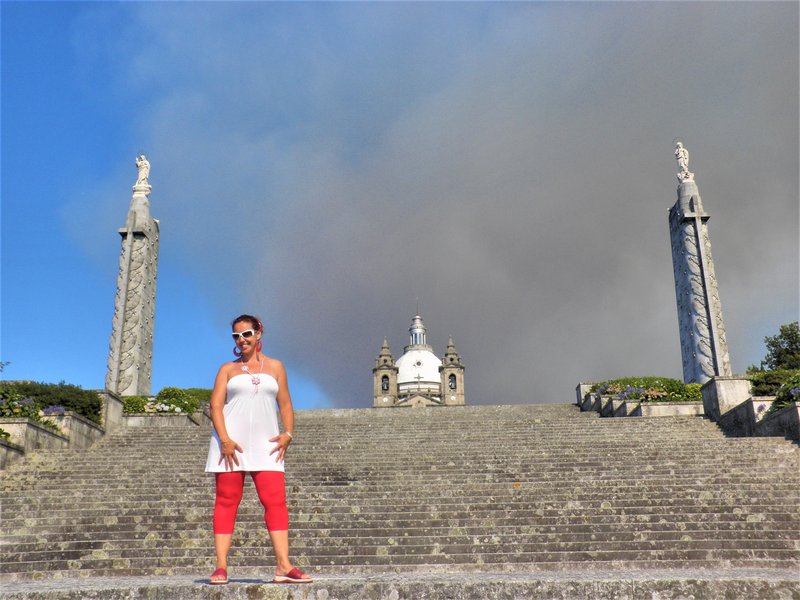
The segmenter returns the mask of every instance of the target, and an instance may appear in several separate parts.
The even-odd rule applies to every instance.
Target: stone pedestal
[[[684,180],[679,184],[677,201],[669,212],[669,221],[684,379],[685,383],[703,383],[716,376],[728,376],[732,374],[707,226],[709,215],[705,213],[696,183],[692,180]]]
[[[123,400],[108,390],[103,391],[105,392],[100,392],[102,402],[101,423],[106,433],[110,433],[123,423],[124,405]]]
[[[576,402],[578,406],[582,406],[584,402],[586,396],[590,391],[593,384],[591,383],[579,383],[576,387]]]
[[[701,390],[705,415],[718,423],[721,417],[747,400],[752,396],[751,389],[751,383],[749,379],[736,377],[714,377],[703,385]]]

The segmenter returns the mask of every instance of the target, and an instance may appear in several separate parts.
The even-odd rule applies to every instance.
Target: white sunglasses
[[[240,332],[241,333],[234,332],[231,334],[234,341],[238,341],[239,338],[242,337],[245,339],[249,339],[257,333],[254,329],[250,329]]]

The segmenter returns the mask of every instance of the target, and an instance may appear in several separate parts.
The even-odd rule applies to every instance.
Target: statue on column
[[[145,155],[141,153],[136,159],[136,165],[138,169],[138,177],[135,186],[149,186],[149,181],[148,181],[150,169],[150,164]]]
[[[687,181],[694,181],[694,174],[688,170],[689,156],[688,150],[683,145],[681,142],[677,142],[675,152],[674,154],[678,164],[679,170],[677,177],[680,182]]]

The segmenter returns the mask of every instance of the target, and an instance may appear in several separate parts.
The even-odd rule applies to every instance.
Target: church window
[[[387,391],[389,390],[389,380],[388,376],[384,375],[382,378],[382,391],[386,392]]]
[[[455,390],[457,385],[456,382],[456,377],[454,374],[450,374],[448,380],[449,378],[449,389],[454,390]]]

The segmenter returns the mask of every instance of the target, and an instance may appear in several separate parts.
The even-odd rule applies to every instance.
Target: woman
[[[214,429],[205,470],[216,474],[216,497],[213,522],[216,556],[216,569],[210,577],[210,584],[228,584],[227,561],[238,507],[242,496],[245,473],[250,473],[265,511],[265,519],[276,560],[275,583],[308,583],[313,580],[290,563],[288,553],[288,513],[285,500],[284,473],[284,457],[293,437],[294,418],[285,369],[281,362],[261,354],[263,327],[258,318],[248,315],[240,315],[232,323],[236,360],[222,365],[217,375],[211,397],[210,410]],[[285,430],[280,433],[275,406],[276,400]]]

